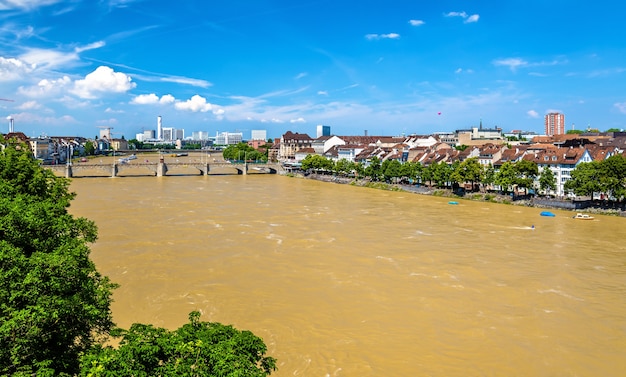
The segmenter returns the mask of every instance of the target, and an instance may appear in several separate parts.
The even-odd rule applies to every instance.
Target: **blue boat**
[[[459,203],[455,201],[449,201],[448,204],[455,205],[456,205]]]
[[[542,216],[549,217],[555,217],[555,214],[551,212],[547,211],[543,211],[539,214]]]

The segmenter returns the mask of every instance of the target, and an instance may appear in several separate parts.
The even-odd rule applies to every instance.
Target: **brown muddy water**
[[[92,256],[100,271],[122,286],[114,293],[113,314],[118,325],[127,328],[136,321],[174,329],[186,322],[189,311],[201,310],[203,319],[250,330],[264,339],[270,354],[278,359],[277,376],[621,376],[626,372],[626,251],[623,218],[599,216],[593,221],[574,221],[572,212],[554,211],[556,218],[540,217],[540,209],[466,201],[450,206],[447,199],[400,192],[392,192],[273,175],[128,177],[118,178],[74,178],[70,189],[78,193],[70,212],[94,220],[99,228],[99,239],[92,247]]]

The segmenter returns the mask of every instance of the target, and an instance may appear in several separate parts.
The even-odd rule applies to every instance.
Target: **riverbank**
[[[305,175],[299,174],[293,176],[309,179],[338,184],[348,184],[356,186],[373,188],[382,190],[410,192],[416,194],[446,197],[462,200],[482,201],[503,204],[542,208],[569,210],[573,212],[581,212],[626,217],[626,211],[618,208],[607,208],[595,207],[593,201],[578,201],[533,197],[514,197],[510,195],[506,195],[494,193],[470,192],[459,195],[448,189],[441,189],[420,185],[390,184],[382,182],[374,182],[346,177],[339,177],[330,175],[312,174]]]

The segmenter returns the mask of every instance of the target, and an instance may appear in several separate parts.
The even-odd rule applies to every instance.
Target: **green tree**
[[[598,167],[600,171],[600,177],[601,190],[612,198],[619,199],[623,198],[626,193],[626,158],[622,155],[613,155],[605,160],[601,161]]]
[[[94,155],[95,153],[95,147],[94,142],[90,141],[87,141],[84,146],[84,151],[85,155]]]
[[[334,166],[334,171],[338,174],[346,176],[352,175],[356,168],[355,163],[344,158],[336,162]]]
[[[119,349],[115,349],[109,346],[95,348],[82,359],[81,376],[97,377],[102,376],[194,376],[200,377],[221,376],[240,376],[261,377],[270,375],[276,368],[276,359],[265,355],[267,348],[263,341],[249,331],[240,331],[230,326],[226,326],[219,323],[199,322],[200,312],[192,312],[189,316],[189,322],[173,332],[150,325],[133,324],[128,331],[122,331]]]
[[[378,157],[374,156],[371,160],[369,164],[367,166],[364,171],[365,175],[371,178],[372,181],[379,181],[382,177],[382,167],[380,159]]]
[[[473,158],[469,158],[460,163],[456,169],[455,168],[450,177],[452,181],[460,183],[470,182],[472,185],[472,192],[476,182],[481,182],[484,176],[484,172],[483,168],[478,161],[478,158],[474,157]]]
[[[582,196],[593,196],[594,193],[598,192],[602,192],[601,179],[601,170],[598,161],[593,161],[591,162],[578,164],[574,170],[570,174],[570,180],[566,181],[564,185],[564,189],[577,195]]]
[[[483,187],[488,187],[494,184],[495,182],[496,177],[496,173],[494,168],[492,164],[487,165],[489,166],[485,166],[483,180],[482,178]]]
[[[421,175],[421,171],[422,165],[418,162],[413,162],[409,161],[402,164],[401,169],[401,176],[407,179],[414,183]]]
[[[538,175],[538,167],[536,163],[532,161],[522,159],[522,160],[515,162],[514,165],[516,173],[515,185],[519,188],[523,188],[527,193],[529,188],[533,187],[535,179]]]
[[[9,142],[0,153],[0,375],[73,375],[79,371],[79,355],[108,333],[113,326],[110,309],[111,295],[115,285],[97,271],[89,256],[90,252],[88,245],[97,239],[96,224],[83,218],[75,218],[66,211],[75,195],[69,191],[69,180],[55,176],[51,171],[40,167],[25,145]]]
[[[556,178],[554,174],[551,169],[547,166],[545,166],[542,171],[539,178],[539,187],[541,191],[547,195],[551,189],[552,191],[556,190]]]
[[[438,163],[434,163],[430,164],[428,168],[431,172],[432,181],[434,181],[437,187],[441,188],[446,187],[448,182],[450,182],[450,177],[452,173],[451,168],[446,162],[442,161]]]
[[[263,153],[258,151],[251,146],[247,144],[242,142],[234,145],[230,145],[224,149],[223,154],[223,158],[227,160],[232,160],[243,161],[244,159],[248,161],[267,161],[267,156]]]
[[[381,169],[383,177],[386,182],[396,183],[401,176],[401,165],[402,165],[399,161],[394,159],[395,160],[386,160],[382,162]]]
[[[496,174],[495,173],[494,182],[495,184],[500,186],[502,190],[506,193],[510,191],[516,183],[517,173],[515,167],[513,163],[509,161],[504,162]]]
[[[330,160],[322,156],[314,154],[309,154],[302,160],[302,164],[301,168],[306,171],[310,170],[319,171],[334,171],[335,167],[333,161]]]

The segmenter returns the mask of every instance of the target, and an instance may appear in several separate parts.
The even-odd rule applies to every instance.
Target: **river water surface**
[[[573,220],[571,212],[555,211],[556,218],[540,217],[540,209],[467,201],[451,206],[447,199],[400,192],[392,192],[271,175],[240,176],[172,176],[164,177],[74,178],[70,188],[78,194],[70,209],[72,213],[94,220],[99,228],[99,239],[92,247],[92,257],[100,271],[122,286],[114,293],[113,313],[115,322],[126,329],[135,321],[173,329],[185,323],[190,311],[202,311],[201,320],[230,324],[261,336],[268,346],[268,354],[278,359],[278,376],[623,376],[626,370],[626,248],[623,240],[625,219],[598,215],[594,221]]]

